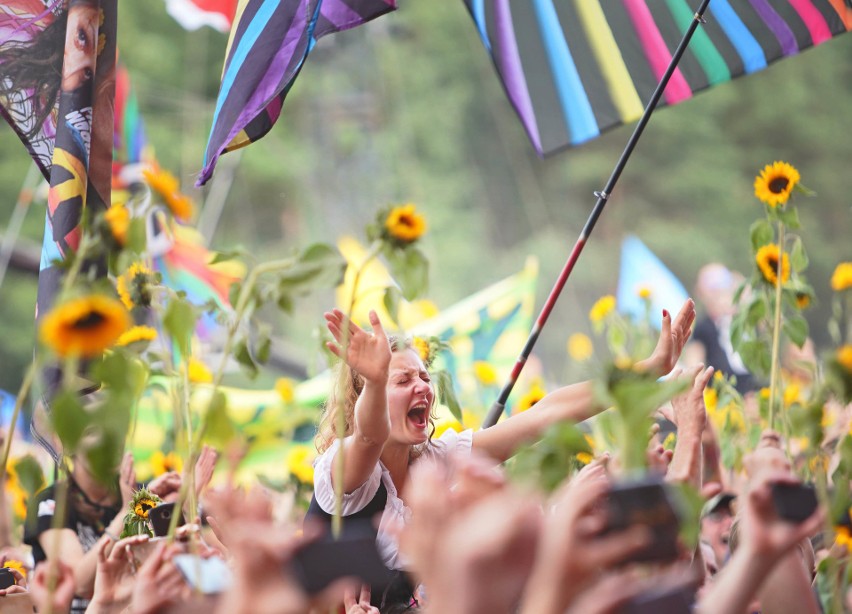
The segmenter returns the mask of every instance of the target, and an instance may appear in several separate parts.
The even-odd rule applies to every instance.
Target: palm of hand
[[[387,372],[391,357],[391,351],[387,339],[361,332],[353,335],[347,350],[346,363],[369,381],[380,380]]]

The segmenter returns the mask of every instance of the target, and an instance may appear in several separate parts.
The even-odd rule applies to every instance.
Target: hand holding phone
[[[639,480],[615,485],[611,488],[607,502],[607,511],[608,521],[606,533],[624,530],[636,525],[644,525],[650,530],[651,540],[649,544],[631,556],[628,562],[671,561],[678,557],[679,518],[670,493],[666,484],[657,478],[650,477]]]
[[[14,576],[10,570],[6,568],[0,568],[0,589],[5,589],[10,587],[16,584]]]
[[[818,502],[814,487],[807,484],[772,483],[770,487],[774,506],[779,517],[797,524],[802,522],[814,514],[818,506]]]
[[[343,534],[337,540],[328,534],[316,541],[307,544],[296,552],[290,565],[290,571],[308,594],[316,594],[336,580],[345,577],[359,578],[363,583],[373,586],[373,590],[381,590],[390,582],[392,575],[381,559],[376,546],[376,532],[370,520],[352,520],[344,522]]]
[[[148,516],[153,532],[156,537],[163,537],[167,536],[172,521],[172,517],[174,513],[175,505],[172,501],[172,503],[163,503],[149,510]],[[182,513],[178,519],[177,526],[183,526],[185,523]]]

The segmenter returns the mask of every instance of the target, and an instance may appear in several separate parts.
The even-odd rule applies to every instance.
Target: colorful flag
[[[231,28],[239,0],[166,0],[166,10],[185,30],[196,30],[205,26],[211,27],[221,32],[228,32]]]
[[[37,319],[50,309],[60,289],[63,267],[57,264],[78,248],[84,211],[98,212],[110,204],[116,45],[117,0],[10,0],[0,5],[0,107],[3,115],[21,139],[49,183],[49,189],[36,309]],[[48,366],[44,372],[46,394],[54,390],[60,379],[59,368]],[[88,261],[83,274],[105,275],[105,263]]]
[[[641,240],[634,236],[627,236],[622,243],[620,271],[616,300],[619,311],[640,321],[646,317],[647,304],[641,296],[643,290],[647,291],[651,314],[651,324],[659,329],[661,310],[666,309],[675,314],[689,296],[683,284]]]
[[[212,126],[198,184],[202,185],[208,181],[221,154],[247,145],[263,137],[278,119],[284,100],[310,51],[322,36],[355,27],[396,8],[396,0],[243,0],[238,7],[226,53],[226,59]]]
[[[514,0],[464,0],[509,97],[536,151],[543,156],[597,137],[601,132],[638,119],[666,69],[674,51],[691,22],[701,0]],[[764,69],[769,63],[788,57],[852,29],[852,7],[849,0],[712,0],[705,16],[707,23],[697,29],[659,104],[676,104],[709,87]]]

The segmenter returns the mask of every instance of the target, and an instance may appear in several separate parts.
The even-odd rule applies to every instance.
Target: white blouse
[[[379,461],[368,479],[359,487],[350,493],[344,493],[342,513],[344,517],[362,510],[376,495],[381,480],[388,493],[387,502],[379,525],[377,542],[380,555],[387,566],[392,569],[402,569],[406,566],[399,553],[397,540],[387,531],[389,527],[404,525],[410,517],[410,510],[400,498],[387,468]],[[473,430],[466,430],[460,433],[449,429],[438,438],[427,443],[422,454],[412,462],[412,467],[425,460],[441,460],[454,453],[471,454]],[[314,461],[314,494],[321,509],[327,513],[332,514],[334,509],[334,490],[331,479],[334,456],[339,447],[339,441],[335,440],[333,444]]]

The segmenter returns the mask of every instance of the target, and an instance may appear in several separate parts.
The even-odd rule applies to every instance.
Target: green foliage
[[[510,475],[517,480],[531,484],[547,492],[552,492],[570,475],[584,465],[584,462],[578,459],[578,454],[590,455],[593,451],[585,435],[574,423],[563,423],[550,427],[540,441],[532,445],[522,448],[514,457],[509,466]]]
[[[199,315],[195,306],[186,299],[176,298],[168,302],[163,320],[163,326],[182,355],[188,357],[190,353],[190,343]]]

